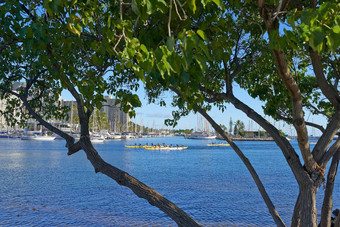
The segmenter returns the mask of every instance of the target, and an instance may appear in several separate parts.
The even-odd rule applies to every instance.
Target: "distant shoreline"
[[[232,138],[233,141],[273,141],[275,140],[271,137],[265,137],[261,138]]]
[[[266,137],[254,138],[238,137],[232,137],[231,139],[234,141],[273,141],[275,140],[271,137]],[[218,138],[215,139],[223,140],[224,139]]]

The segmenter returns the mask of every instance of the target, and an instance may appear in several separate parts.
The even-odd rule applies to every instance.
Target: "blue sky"
[[[155,104],[147,104],[147,100],[143,99],[144,95],[143,91],[139,91],[138,94],[142,100],[142,107],[137,109],[136,110],[136,119],[132,120],[140,124],[142,120],[144,125],[151,127],[154,125],[158,128],[167,128],[164,124],[164,120],[171,117],[171,112],[175,109],[169,105],[167,107],[160,107]],[[222,112],[215,108],[212,109],[209,113],[214,120],[219,124],[223,124],[229,128],[229,122],[231,117],[233,122],[239,120],[243,121],[246,127],[246,130],[258,130],[260,127],[255,122],[251,120],[242,112],[233,107],[233,105],[229,104],[226,111]],[[237,97],[260,114],[264,116],[262,108],[263,102],[257,99],[254,99],[247,94],[244,90],[236,86],[235,85],[234,92]],[[175,128],[193,129],[197,129],[198,116],[192,113],[191,114],[181,119]],[[282,121],[276,122],[271,118],[265,117],[265,118],[281,130],[290,135],[296,135],[294,128],[290,126]],[[325,128],[326,124],[326,120],[319,116],[313,116],[309,113],[306,113],[306,120],[316,123],[321,123]],[[320,132],[316,129],[308,128],[308,135],[320,135]],[[171,93],[165,95],[165,100],[168,100],[168,105],[171,101]]]
[[[148,104],[145,97],[145,93],[143,89],[139,89],[137,93],[142,101],[142,107],[136,109],[136,118],[133,118],[132,121],[148,127],[153,127],[161,129],[172,128],[165,126],[164,121],[169,118],[171,118],[171,113],[176,108],[171,107],[172,93],[167,93],[162,96],[167,103],[167,107],[161,107],[156,104]],[[231,117],[233,122],[239,120],[243,121],[247,130],[259,130],[259,126],[255,122],[250,120],[244,113],[234,108],[233,105],[229,104],[224,112],[219,111],[217,108],[213,108],[209,113],[214,120],[219,124],[223,124],[229,128],[229,122]],[[252,98],[242,89],[235,85],[234,90],[235,96],[259,113],[263,116],[262,106],[263,104],[260,100]],[[191,113],[187,116],[180,119],[175,129],[196,129],[199,127],[197,123],[202,116]],[[281,121],[276,123],[272,118],[264,117],[277,127],[289,135],[296,135],[293,127],[288,125]],[[320,123],[325,126],[326,122],[323,118],[309,115],[311,114],[306,113],[306,120],[316,123]],[[320,135],[319,130],[308,128],[308,135]],[[71,100],[71,96],[67,92],[63,92],[62,97],[67,100]]]

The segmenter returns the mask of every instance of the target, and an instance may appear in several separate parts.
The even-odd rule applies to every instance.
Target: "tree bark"
[[[324,197],[323,204],[321,211],[321,215],[320,226],[325,227],[330,227],[331,225],[331,217],[333,204],[332,199],[333,192],[335,179],[336,177],[338,167],[339,163],[340,151],[338,148],[337,154],[333,156],[332,160],[327,177],[327,181],[326,186]]]
[[[264,186],[261,181],[257,173],[250,162],[243,153],[238,147],[222,129],[205,111],[200,108],[199,108],[198,112],[202,114],[219,134],[228,142],[242,161],[247,168],[251,175],[263,199],[266,204],[269,211],[273,219],[277,226],[286,226],[277,211],[269,196],[266,191]]]
[[[303,167],[299,159],[299,157],[292,146],[286,138],[282,136],[276,128],[265,120],[264,118],[244,103],[231,94],[227,94],[227,100],[232,103],[235,107],[245,113],[246,115],[257,123],[269,133],[273,138],[276,143],[280,148],[285,158],[295,177],[298,183],[300,182],[311,181],[310,177]]]
[[[300,216],[301,212],[300,206],[301,202],[301,194],[299,191],[299,194],[295,204],[294,210],[292,218],[291,227],[296,227],[300,226],[301,214]]]
[[[319,166],[322,168],[326,168],[327,165],[329,160],[331,159],[340,148],[340,136],[336,141],[323,156],[320,162],[321,165]]]
[[[290,72],[285,56],[283,52],[278,50],[273,50],[273,54],[275,62],[277,67],[278,73],[289,92],[291,97],[292,105],[293,120],[293,124],[297,132],[298,143],[305,165],[307,169],[311,174],[315,169],[315,161],[310,151],[310,147],[307,130],[306,124],[304,119],[304,115],[302,102],[302,98],[300,90],[296,82],[293,78]]]
[[[298,197],[295,204],[294,211],[292,218],[292,220],[291,227],[317,227],[317,218],[316,199],[316,195],[318,188],[317,186],[309,185],[304,185],[302,189],[300,186],[300,189]]]
[[[168,200],[156,191],[125,172],[105,162],[94,148],[90,140],[88,128],[88,116],[84,113],[82,103],[77,103],[82,115],[79,115],[81,126],[81,140],[74,144],[74,138],[54,127],[43,119],[42,117],[33,110],[25,97],[20,97],[22,101],[27,108],[29,112],[33,117],[47,128],[66,139],[68,150],[68,156],[75,153],[82,149],[85,151],[88,159],[94,167],[96,173],[101,172],[114,180],[119,184],[130,188],[138,197],[146,199],[151,205],[156,206],[176,222],[180,226],[201,226],[185,212],[176,205]]]
[[[327,125],[326,129],[323,133],[319,139],[312,152],[314,158],[319,164],[323,164],[321,162],[322,157],[325,155],[327,149],[332,142],[334,137],[337,133],[340,126],[340,109],[337,109],[334,115],[330,121]]]
[[[210,116],[207,112],[202,109],[203,108],[198,107],[198,111],[201,115],[205,117],[205,118],[222,137],[228,142],[247,168],[253,179],[263,199],[266,204],[269,211],[273,219],[277,226],[286,226],[277,211],[269,196],[266,191],[264,186],[261,181],[257,173],[250,162],[239,148],[223,130]],[[169,88],[179,96],[181,96],[181,94],[179,90],[173,86],[169,86]]]
[[[318,83],[322,92],[333,105],[334,107],[339,108],[340,102],[340,97],[338,92],[334,87],[329,84],[328,83],[323,72],[323,67],[319,56],[317,52],[315,51],[310,47],[309,49],[314,73],[315,73]]]
[[[301,215],[300,226],[303,227],[317,227],[317,219],[316,198],[316,194],[317,190],[316,186],[308,185],[303,188],[299,189],[302,191],[300,193],[301,201],[299,205],[300,207],[300,217]]]

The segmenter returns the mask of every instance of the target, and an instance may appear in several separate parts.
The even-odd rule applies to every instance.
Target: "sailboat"
[[[209,132],[210,126],[209,128],[209,123],[205,120],[204,130],[202,131],[200,130],[203,126],[203,120],[201,116],[200,120],[198,117],[198,122],[197,122],[199,130],[198,131],[194,132],[186,137],[188,139],[193,139],[208,140],[212,140],[216,138],[216,136]]]
[[[103,136],[98,134],[90,133],[90,137],[91,143],[102,143],[106,140],[105,139]],[[95,114],[96,108],[93,112],[93,127],[92,131],[94,132],[95,128]]]

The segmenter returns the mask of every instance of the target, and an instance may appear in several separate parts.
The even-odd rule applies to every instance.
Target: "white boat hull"
[[[102,143],[105,141],[103,140],[97,139],[93,139],[92,138],[91,143]]]
[[[189,136],[188,139],[192,139],[205,140],[212,140],[216,138],[216,136]]]
[[[43,141],[51,141],[55,140],[55,137],[51,136],[25,136],[20,138],[22,139],[20,140],[28,140]]]

